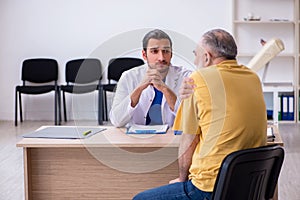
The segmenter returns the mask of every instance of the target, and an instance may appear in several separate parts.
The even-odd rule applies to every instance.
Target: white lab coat
[[[113,125],[117,127],[122,127],[128,124],[138,124],[145,125],[146,121],[146,117],[155,95],[154,91],[153,86],[149,86],[141,93],[140,99],[138,103],[135,107],[131,107],[131,103],[130,96],[133,91],[140,83],[144,77],[146,73],[148,66],[146,63],[145,65],[139,66],[124,72],[123,73],[118,83],[112,106],[110,113],[110,120]],[[178,96],[179,88],[184,77],[188,76],[192,72],[182,67],[170,66],[165,82],[168,87]],[[164,96],[163,96],[161,105],[162,111],[162,119],[164,124],[167,124],[171,127],[174,121],[175,115],[179,106],[180,102],[178,97],[173,112],[168,105]]]

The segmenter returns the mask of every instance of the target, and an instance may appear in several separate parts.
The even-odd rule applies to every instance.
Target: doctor
[[[146,34],[143,39],[143,46],[142,55],[147,64],[129,70],[124,72],[119,80],[110,113],[110,119],[112,124],[117,127],[122,127],[128,124],[154,125],[163,124],[167,124],[172,127],[176,113],[180,103],[178,96],[179,89],[183,78],[189,75],[191,71],[171,64],[172,52],[172,42],[169,36],[161,30],[155,29]]]

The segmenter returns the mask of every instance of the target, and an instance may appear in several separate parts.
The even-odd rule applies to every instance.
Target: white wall
[[[197,42],[204,31],[217,27],[224,28],[231,32],[231,0],[217,0],[213,1],[207,0],[191,0],[187,1],[179,0],[153,0],[149,1],[135,0],[28,0],[0,0],[0,9],[0,84],[1,97],[0,110],[0,120],[14,120],[14,98],[15,86],[21,83],[20,78],[21,63],[24,59],[34,57],[48,57],[55,58],[59,63],[60,70],[59,82],[64,84],[64,65],[70,59],[94,55],[101,60],[105,70],[108,58],[120,54],[134,54],[139,55],[139,49],[130,49],[126,52],[114,51],[132,42],[140,48],[143,35],[148,30],[154,28],[164,29],[174,38],[174,44],[178,53],[173,60],[174,65],[192,61],[192,49],[188,49],[192,45],[184,46],[183,38],[187,39],[187,43]],[[42,120],[47,119],[53,119],[53,102],[52,95],[47,94],[40,97],[36,96],[32,97],[27,95],[23,100],[25,119]],[[91,111],[95,110],[96,101],[94,97],[91,105],[80,105],[83,114],[80,116],[89,118]],[[113,42],[115,38],[119,38],[129,33],[135,33],[137,37],[130,40],[119,40],[118,45]],[[182,60],[182,53],[188,58]]]

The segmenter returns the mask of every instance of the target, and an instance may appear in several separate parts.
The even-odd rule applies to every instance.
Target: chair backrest
[[[67,83],[76,83],[83,84],[90,83],[96,81],[100,81],[102,76],[102,66],[100,60],[95,58],[87,58],[83,59],[79,59],[71,60],[66,63],[65,74],[65,78]]]
[[[212,200],[263,200],[272,198],[274,194],[284,157],[284,151],[282,147],[278,145],[270,145],[261,147],[242,150],[231,153],[225,157],[221,165],[217,178],[212,196]]]
[[[108,77],[109,83],[110,81],[111,80],[118,81],[120,78],[123,72],[130,69],[144,64],[144,62],[143,60],[139,58],[125,57],[121,57],[119,58],[114,58],[109,61],[107,79]]]
[[[34,83],[45,83],[58,80],[58,64],[56,60],[47,58],[34,58],[32,59],[27,59],[23,61],[22,68],[22,73],[21,78],[24,84],[25,84],[25,80]]]

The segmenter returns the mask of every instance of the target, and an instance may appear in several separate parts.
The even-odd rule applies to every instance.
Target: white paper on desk
[[[105,128],[101,128],[81,127],[70,127],[54,126],[52,127],[48,127],[35,131],[34,132],[22,135],[25,138],[42,138],[61,139],[83,139],[91,136],[95,134],[104,130],[105,130]],[[86,135],[82,134],[87,131],[90,131],[90,133]]]
[[[167,132],[168,128],[168,124],[163,124],[165,125],[133,125],[127,129],[127,134],[163,134]]]
[[[272,127],[268,127],[267,130],[267,138],[275,138],[275,136],[273,132],[273,128]]]

